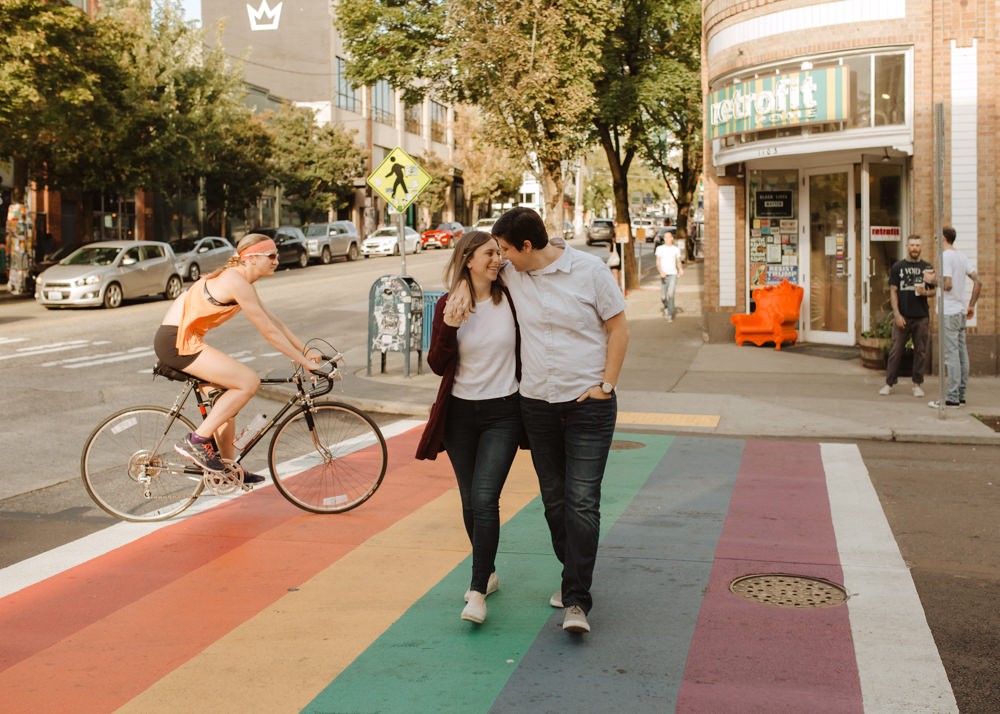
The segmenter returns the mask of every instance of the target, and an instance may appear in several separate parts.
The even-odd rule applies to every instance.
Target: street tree
[[[479,217],[477,208],[484,205],[488,211],[492,203],[516,196],[523,179],[524,163],[505,148],[492,143],[483,130],[481,113],[475,107],[461,106],[456,108],[455,135],[455,151],[457,164],[462,167],[466,201],[466,214],[472,224]]]
[[[271,178],[282,187],[284,197],[303,223],[316,220],[326,220],[333,211],[348,205],[353,196],[353,178],[363,174],[363,153],[356,145],[350,132],[336,124],[318,125],[313,110],[286,105],[266,117],[266,125],[273,141],[273,154],[267,165]]]
[[[695,0],[613,0],[605,11],[619,19],[604,44],[601,60],[603,69],[594,85],[594,91],[597,107],[593,121],[594,135],[604,150],[611,173],[617,223],[628,223],[630,229],[628,174],[632,162],[641,151],[648,131],[658,132],[660,128],[650,124],[651,117],[647,107],[657,104],[667,92],[663,87],[672,80],[668,67],[675,54],[687,52],[691,48],[677,48],[677,44],[688,39],[686,19]],[[624,267],[627,288],[638,287],[639,280],[633,251],[625,251]],[[694,41],[700,46],[700,36]],[[697,17],[700,23],[700,4]]]
[[[689,255],[693,258],[693,241],[689,240],[692,208],[702,171],[703,147],[702,133],[703,123],[700,58],[701,18],[701,4],[695,0],[684,0],[678,3],[677,22],[668,53],[659,59],[660,71],[669,81],[652,83],[649,99],[643,105],[645,131],[641,145],[641,153],[647,163],[659,172],[677,208],[676,230],[680,245],[686,245]]]
[[[53,187],[95,187],[101,184],[108,158],[102,149],[115,134],[120,117],[118,111],[126,83],[127,72],[121,63],[113,39],[79,10],[68,3],[57,0],[4,0],[0,5],[0,130],[0,155],[13,157],[15,186],[23,191],[29,179]]]
[[[413,102],[432,91],[456,103],[467,102],[481,107],[484,132],[494,144],[510,147],[538,178],[545,200],[545,221],[551,233],[562,233],[560,204],[563,199],[566,161],[576,155],[587,142],[587,129],[594,110],[593,81],[599,67],[600,48],[611,17],[600,0],[456,0],[401,3],[378,0],[340,0],[335,21],[351,56],[347,71],[357,84],[372,84],[382,78],[403,90],[406,102]]]

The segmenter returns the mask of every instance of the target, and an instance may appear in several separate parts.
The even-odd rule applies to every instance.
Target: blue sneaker
[[[214,445],[210,442],[201,444],[193,442],[190,434],[175,445],[175,451],[181,455],[195,462],[197,465],[206,470],[216,472],[224,472],[226,468],[225,464],[218,456],[215,451]]]

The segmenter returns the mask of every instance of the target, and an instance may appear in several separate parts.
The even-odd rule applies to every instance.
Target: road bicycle
[[[307,372],[299,366],[290,377],[260,379],[264,385],[293,385],[295,390],[275,415],[248,441],[234,460],[226,460],[225,472],[206,471],[176,452],[173,446],[196,427],[182,411],[192,393],[203,420],[223,390],[188,374],[157,364],[154,373],[185,384],[169,409],[161,406],[137,406],[123,409],[104,420],[87,439],[81,458],[82,478],[88,494],[104,511],[123,520],[141,522],[165,520],[177,515],[193,504],[206,488],[217,496],[253,489],[242,481],[246,471],[240,462],[273,430],[268,451],[268,463],[273,484],[286,499],[303,510],[321,514],[346,512],[366,502],[380,486],[388,464],[386,442],[377,424],[365,412],[345,403],[317,399],[329,393],[342,377],[337,366],[343,355],[330,347],[333,357],[325,356],[315,371]]]

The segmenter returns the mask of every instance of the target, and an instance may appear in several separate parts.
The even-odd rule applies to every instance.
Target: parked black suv
[[[254,228],[247,232],[261,234],[273,239],[278,249],[279,266],[294,265],[303,268],[309,264],[310,258],[308,247],[304,233],[300,228],[292,226],[282,226],[277,228]]]

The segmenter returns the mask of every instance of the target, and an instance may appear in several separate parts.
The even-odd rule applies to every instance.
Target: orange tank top
[[[222,324],[229,320],[241,309],[238,303],[222,304],[215,300],[208,292],[206,278],[201,278],[190,287],[185,295],[178,327],[176,347],[179,355],[197,354],[204,346],[203,337],[209,330]]]

